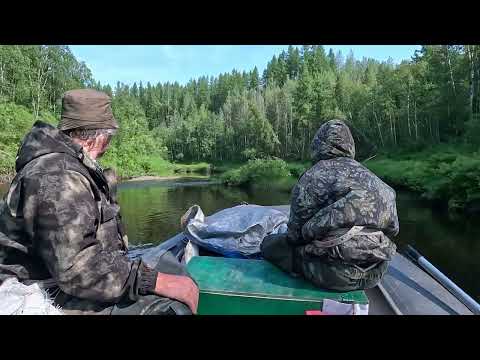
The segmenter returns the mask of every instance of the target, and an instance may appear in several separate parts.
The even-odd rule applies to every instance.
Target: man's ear
[[[101,140],[104,147],[108,147],[110,143],[110,136],[108,135],[101,135]]]
[[[98,145],[98,138],[92,139],[93,138],[88,138],[85,143],[87,149],[90,150],[94,148]]]
[[[102,134],[102,135],[97,136],[95,139],[95,146],[99,148],[103,148],[105,146],[106,142],[106,136]]]

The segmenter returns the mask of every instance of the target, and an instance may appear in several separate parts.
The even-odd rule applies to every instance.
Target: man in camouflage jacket
[[[56,302],[67,312],[114,314],[190,314],[196,311],[198,300],[198,289],[187,273],[163,273],[149,267],[140,260],[131,261],[127,256],[128,246],[119,215],[119,207],[103,171],[96,161],[106,150],[113,134],[118,127],[111,111],[111,99],[105,94],[92,90],[71,90],[64,95],[61,121],[58,129],[38,120],[24,139],[16,159],[16,175],[0,207],[0,283],[7,277],[14,276],[26,283],[36,281],[56,290]]]
[[[394,191],[370,171],[355,160],[355,144],[349,128],[341,120],[331,120],[320,127],[312,143],[312,159],[315,165],[303,174],[292,191],[290,215],[287,234],[267,236],[262,243],[262,253],[265,258],[293,275],[301,275],[319,287],[342,291],[371,288],[378,284],[387,268],[389,261],[396,252],[396,246],[389,238],[397,235],[399,230]]]

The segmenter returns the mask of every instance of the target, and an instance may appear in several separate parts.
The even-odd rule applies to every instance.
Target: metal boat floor
[[[472,312],[441,285],[427,273],[418,267],[404,256],[398,253],[393,258],[385,275],[380,284],[387,293],[391,300],[401,313],[405,315],[472,315]]]

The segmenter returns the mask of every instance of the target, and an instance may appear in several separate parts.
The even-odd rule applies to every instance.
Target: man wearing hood
[[[198,300],[198,288],[190,277],[170,264],[164,272],[151,268],[140,260],[130,260],[127,255],[128,245],[123,229],[113,186],[96,160],[104,154],[118,126],[111,110],[111,98],[104,93],[88,89],[67,91],[64,95],[62,105],[62,115],[58,128],[37,120],[30,132],[26,135],[18,152],[16,162],[16,175],[0,208],[0,283],[6,278],[14,276],[24,283],[36,282],[55,293],[55,301],[67,313],[127,314],[190,314],[196,311]]]
[[[395,199],[395,191],[370,171],[355,160],[355,144],[350,131],[346,124],[340,120],[332,120],[322,125],[316,134],[312,143],[312,159],[315,165],[304,173],[292,191],[290,215],[287,234],[272,235],[265,238],[262,244],[262,253],[265,258],[292,275],[300,275],[319,287],[340,291],[348,291],[372,288],[378,284],[386,270],[390,261],[396,250],[396,246],[389,238],[397,235],[399,230]]]

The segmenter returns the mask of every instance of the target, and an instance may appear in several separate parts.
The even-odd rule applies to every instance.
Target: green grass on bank
[[[405,188],[419,193],[428,200],[438,200],[447,202],[450,210],[463,210],[480,203],[480,154],[476,152],[468,152],[460,147],[442,146],[436,148],[412,154],[401,154],[397,156],[383,157],[365,162],[367,167],[392,186]]]
[[[220,168],[222,172],[220,176],[220,180],[227,185],[249,187],[260,189],[265,188],[275,188],[276,190],[287,191],[291,190],[301,175],[310,165],[306,163],[288,163],[281,159],[274,158],[268,159],[255,159],[242,164],[228,164]]]
[[[199,162],[201,163],[183,164],[173,164],[174,168],[174,173],[179,174],[192,174],[192,173],[204,175],[210,175],[211,171],[211,164],[204,162]]]
[[[187,175],[193,174],[202,175],[209,175],[211,170],[211,165],[205,162],[188,164],[172,163],[158,156],[141,156],[134,160],[129,158],[127,161],[110,160],[110,159],[100,161],[104,167],[111,167],[115,168],[119,176],[123,178],[129,178],[141,176],[164,176]]]
[[[212,173],[216,175],[220,175],[225,173],[231,170],[237,169],[238,168],[245,164],[245,162],[226,162],[222,163],[216,163],[212,165]]]
[[[249,163],[244,161],[242,162],[229,162],[218,164],[212,164],[212,172],[215,174],[222,174],[228,172],[228,171],[237,169]],[[312,165],[308,162],[286,162],[288,168],[292,176],[299,176],[307,169]],[[262,161],[262,159],[256,159]]]
[[[480,208],[480,153],[473,151],[468,147],[452,145],[439,145],[432,148],[413,153],[404,152],[388,156],[379,156],[363,164],[389,184],[396,188],[404,188],[418,193],[425,199],[447,203],[450,210],[461,211]],[[304,171],[310,167],[310,163],[288,163],[280,159],[274,158],[270,159],[257,159],[241,164],[229,164],[219,169],[224,170],[220,175],[220,180],[228,185],[261,188],[273,188],[286,191],[290,191]]]

